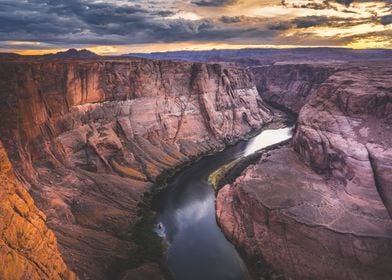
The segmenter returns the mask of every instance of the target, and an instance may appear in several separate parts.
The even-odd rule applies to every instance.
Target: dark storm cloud
[[[278,22],[274,23],[270,23],[266,26],[271,30],[287,30],[291,28],[291,24],[288,22]]]
[[[221,22],[229,24],[232,23],[238,23],[242,21],[240,16],[239,18],[238,16],[236,17],[222,16],[220,19]]]
[[[192,1],[191,3],[198,6],[216,7],[225,6],[231,4],[232,4],[237,1],[235,0],[200,0],[196,1]]]
[[[334,2],[340,3],[338,4],[342,4],[348,6],[355,1],[351,0],[337,0]]]
[[[251,44],[277,43],[285,37],[279,35],[290,29],[296,29],[311,34],[311,30],[306,28],[316,26],[345,27],[363,23],[364,19],[340,18],[313,16],[295,18],[278,16],[269,18],[248,16],[232,13],[238,16],[216,15],[209,11],[221,7],[233,4],[239,5],[245,1],[231,0],[162,0],[146,1],[124,0],[120,1],[110,0],[103,2],[92,0],[0,0],[0,48],[37,48],[74,47],[94,45],[123,45],[145,43],[158,43],[188,41],[203,42],[215,42],[219,41]],[[339,2],[345,6],[363,0],[349,1],[338,0],[334,1],[324,1],[317,5],[305,0],[295,2],[312,9],[318,9],[331,8],[332,3]],[[391,16],[385,16],[381,17],[376,14],[370,19],[365,19],[375,23],[387,25],[391,23]],[[202,17],[198,20],[189,20],[193,15]],[[282,4],[292,6],[289,1],[282,1]],[[294,36],[293,41],[298,40],[298,36]],[[383,1],[390,4],[392,0]],[[8,43],[5,41],[19,41]]]
[[[389,15],[381,17],[380,22],[381,20],[381,23],[385,25],[392,24],[392,15]]]
[[[203,20],[199,21],[186,22],[186,24],[182,21],[175,21],[170,23],[167,27],[166,32],[158,32],[155,38],[160,41],[167,42],[182,41],[191,40],[204,41],[229,40],[241,39],[270,38],[275,36],[276,32],[257,28],[239,27],[217,27],[214,22],[207,20]]]
[[[159,11],[151,14],[156,15],[162,17],[166,17],[173,16],[175,13],[171,11]]]
[[[302,2],[304,3],[293,3],[289,0],[282,0],[281,3],[283,6],[297,8],[305,8],[317,10],[330,9],[335,9],[336,11],[336,7],[331,4],[336,3],[338,3],[347,7],[354,3],[365,2],[369,2],[369,0],[325,0],[321,2],[305,1]],[[383,2],[387,4],[391,4],[392,0],[381,0],[379,1],[373,1],[376,2]]]
[[[328,17],[322,16],[310,16],[306,17],[297,18],[292,22],[299,28],[307,28],[320,25],[323,25],[331,21],[330,20]]]
[[[133,5],[125,5],[119,6],[109,2],[99,3],[86,0],[70,0],[66,1],[54,0],[39,0],[17,1],[4,0],[0,4],[0,41],[36,41],[53,45],[84,44],[124,44],[162,42],[174,42],[188,40],[200,41],[217,40],[226,40],[275,35],[269,30],[262,30],[245,27],[233,27],[223,24],[218,25],[213,20],[203,19],[193,21],[182,19],[169,19],[164,17],[175,15],[175,11],[156,8],[152,5],[147,6]],[[229,17],[221,22],[229,23]],[[237,21],[233,17],[232,22]]]

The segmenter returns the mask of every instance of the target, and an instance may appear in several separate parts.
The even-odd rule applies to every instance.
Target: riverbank
[[[210,174],[208,180],[217,192],[223,185],[232,183],[246,167],[254,163],[259,160],[262,152],[265,151],[274,149],[279,147],[290,142],[292,131],[295,127],[290,127],[287,122],[283,122],[279,123],[274,123],[268,126],[268,125],[260,131],[258,137],[270,137],[273,135],[263,135],[263,132],[273,129],[274,130],[285,130],[289,126],[289,131],[282,132],[288,134],[285,136],[282,135],[282,140],[275,144],[269,144],[268,142],[260,143],[253,143],[247,150],[244,156],[234,160],[222,166]],[[253,139],[254,142],[258,139]],[[269,141],[273,141],[273,139]]]

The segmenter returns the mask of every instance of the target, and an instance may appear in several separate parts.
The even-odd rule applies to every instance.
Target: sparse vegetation
[[[217,190],[219,186],[219,183],[226,175],[240,160],[241,159],[236,159],[222,166],[209,175],[208,179],[209,183],[213,186],[215,190]]]

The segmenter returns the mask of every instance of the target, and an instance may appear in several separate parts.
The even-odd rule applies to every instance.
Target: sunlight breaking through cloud
[[[47,1],[41,0],[2,0],[0,4],[0,50],[5,51],[15,51],[21,53],[39,53],[68,48],[88,48],[103,54],[120,53],[124,51],[152,46],[156,49],[163,50],[182,49],[190,44],[214,48],[242,46],[310,46],[375,47],[391,48],[390,32],[392,32],[392,2],[388,1],[305,0],[277,1],[272,0],[262,1],[251,0],[247,1],[216,0],[190,1],[185,0],[155,1],[110,1],[76,0],[65,1],[51,0]]]

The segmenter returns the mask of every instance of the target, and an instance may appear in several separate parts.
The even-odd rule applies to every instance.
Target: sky
[[[51,53],[71,48],[85,48],[100,54],[120,54],[127,53],[183,50],[232,49],[248,47],[274,47],[278,48],[327,46],[332,47],[346,47],[359,49],[368,48],[392,48],[392,0],[376,1],[354,0],[222,0],[133,0],[0,0],[0,52],[16,52],[22,54],[36,54]]]

